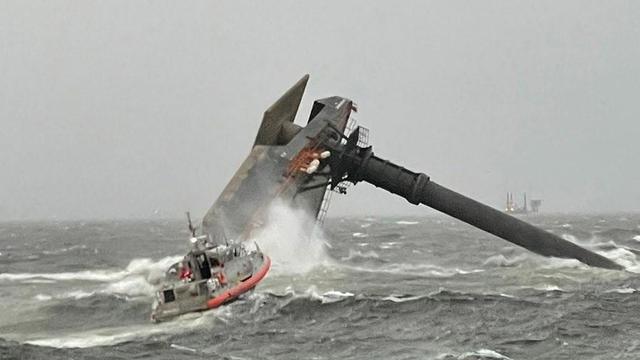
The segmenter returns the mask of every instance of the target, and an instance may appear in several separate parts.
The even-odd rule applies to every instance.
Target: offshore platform
[[[515,200],[514,201],[513,193],[509,192],[507,194],[505,209],[505,212],[511,214],[521,214],[538,213],[543,200],[538,199],[532,199],[529,203],[529,208],[527,205],[527,195],[525,192],[523,195],[523,199],[522,206],[519,206]]]

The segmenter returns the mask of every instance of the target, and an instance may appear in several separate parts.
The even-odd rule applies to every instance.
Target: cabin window
[[[164,290],[163,293],[164,303],[167,303],[175,301],[175,294],[173,290],[174,289],[166,289],[168,290]]]
[[[201,279],[207,279],[211,278],[211,271],[209,263],[207,258],[205,254],[201,254],[196,257],[198,265],[200,271]]]

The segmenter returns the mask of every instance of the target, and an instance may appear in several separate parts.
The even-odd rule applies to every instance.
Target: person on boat
[[[192,272],[188,264],[189,263],[184,262],[180,264],[180,271],[179,276],[180,280],[187,281],[191,281],[192,277]]]

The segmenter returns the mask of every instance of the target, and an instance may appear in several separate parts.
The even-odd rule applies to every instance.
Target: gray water
[[[228,306],[201,313],[189,314],[165,323],[152,324],[149,317],[154,287],[165,268],[188,250],[183,221],[36,222],[0,224],[0,359],[10,359],[372,359],[640,359],[640,285],[637,252],[640,247],[640,215],[549,215],[524,217],[528,221],[611,258],[628,267],[627,272],[589,268],[573,260],[545,259],[447,217],[408,218],[367,218],[327,219],[325,235],[304,240],[292,223],[279,224],[257,243],[271,256],[275,264],[267,277],[254,291]]]

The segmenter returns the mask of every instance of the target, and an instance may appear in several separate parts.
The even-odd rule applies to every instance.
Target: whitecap
[[[377,259],[380,257],[379,256],[376,252],[372,251],[363,252],[356,250],[350,249],[348,255],[344,257],[341,258],[341,260],[346,261],[356,259]]]
[[[464,270],[456,268],[453,269],[440,267],[435,265],[425,264],[418,264],[396,263],[394,264],[384,265],[373,268],[353,266],[342,264],[342,267],[352,270],[373,273],[382,273],[398,275],[402,275],[421,276],[442,278],[451,277],[457,275],[467,274],[471,272],[476,273],[486,271],[482,269]]]
[[[186,316],[180,316],[170,322],[157,324],[150,324],[122,327],[104,328],[75,333],[66,334],[53,338],[37,338],[25,341],[27,344],[60,348],[84,348],[100,346],[109,346],[137,339],[142,339],[161,334],[169,334],[182,333],[191,329],[206,327],[211,327],[213,323],[211,317],[221,320],[228,315],[229,307],[222,307],[208,311],[205,313],[191,313]]]
[[[197,350],[192,348],[180,345],[174,344],[172,344],[174,343],[170,344],[170,347],[175,349],[178,350],[190,352],[194,353],[198,351]]]
[[[305,291],[304,295],[296,295],[294,291],[290,288],[285,289],[287,294],[292,294],[296,297],[305,297],[320,301],[322,304],[326,304],[338,302],[343,300],[347,298],[354,297],[354,294],[349,292],[344,292],[333,290],[327,291],[320,294],[315,286],[311,286]]]
[[[377,246],[381,249],[390,249],[395,247],[400,243],[398,242],[385,242]]]
[[[462,354],[457,358],[461,360],[469,358],[477,358],[477,357],[494,359],[507,360],[512,360],[512,359],[508,357],[493,350],[487,349],[481,349],[473,352],[469,352]]]
[[[71,298],[76,299],[76,300],[90,297],[96,294],[94,293],[96,292],[91,292],[80,290],[74,290],[76,291],[71,291],[63,294],[58,298]]]
[[[107,294],[131,296],[151,296],[155,293],[156,289],[151,283],[149,283],[145,277],[137,275],[137,276],[128,277],[119,281],[109,284],[102,292]]]
[[[489,257],[483,262],[483,266],[506,267],[512,267],[517,265],[523,262],[527,258],[527,254],[522,254],[514,257],[510,259],[501,254],[497,254]]]
[[[632,239],[636,241],[640,242],[640,235],[637,235],[632,238]]]
[[[107,282],[119,279],[126,275],[126,271],[120,271],[88,270],[86,271],[58,273],[0,273],[0,280],[17,281],[37,279],[44,279],[60,281],[80,280],[89,281]]]
[[[29,280],[25,280],[21,282],[24,284],[51,284],[56,282],[55,280],[41,279],[31,279]]]
[[[32,281],[37,280],[72,281],[112,282],[121,280],[131,275],[141,275],[151,282],[155,282],[162,278],[164,272],[169,266],[178,261],[181,257],[172,256],[174,257],[166,257],[158,261],[154,261],[148,258],[132,259],[125,270],[87,270],[75,272],[49,273],[0,273],[0,280],[13,281]]]
[[[631,294],[636,292],[638,290],[631,288],[618,288],[614,289],[611,289],[604,292],[609,293],[614,293],[627,294]]]
[[[352,237],[357,238],[365,238],[369,236],[369,235],[364,233],[358,232],[356,232],[352,234]]]
[[[554,292],[556,291],[561,292],[565,292],[565,290],[561,288],[556,285],[547,284],[543,284],[545,285],[534,287],[532,288],[535,290],[547,292]]]
[[[428,296],[423,295],[409,296],[405,296],[399,297],[395,295],[391,295],[381,299],[385,301],[390,301],[396,303],[400,303],[418,300],[426,297]]]
[[[82,244],[78,244],[80,245],[74,245],[70,247],[66,248],[62,248],[54,250],[46,250],[42,252],[43,254],[48,255],[56,255],[61,254],[78,249],[86,249],[86,245]]]
[[[354,294],[349,292],[343,292],[337,291],[331,290],[333,291],[329,291],[322,294],[322,303],[331,303],[340,301],[350,297],[354,297]]]
[[[399,225],[415,225],[420,223],[417,221],[412,221],[401,220],[394,222]]]

